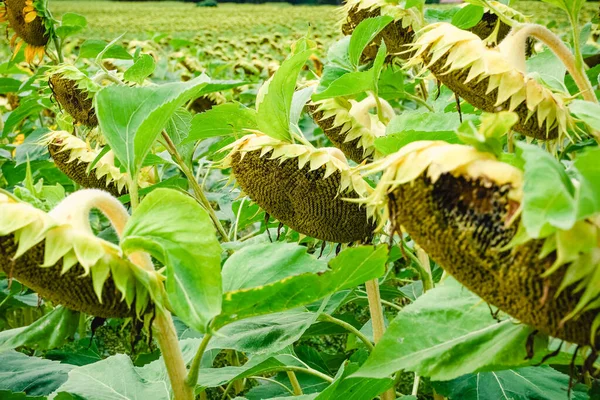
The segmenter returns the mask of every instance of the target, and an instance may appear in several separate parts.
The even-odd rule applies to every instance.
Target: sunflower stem
[[[60,40],[56,35],[53,39],[53,42],[56,49],[58,60],[59,64],[65,63],[64,62],[64,58],[62,52],[62,44]]]
[[[598,103],[598,100],[595,95],[592,85],[583,69],[583,61],[578,68],[578,63],[575,57],[559,37],[547,28],[543,26],[535,24],[520,24],[514,28],[510,35],[514,43],[525,46],[526,41],[530,36],[543,42],[559,58],[573,78],[584,99],[591,102]]]
[[[295,396],[299,396],[303,395],[303,392],[295,373],[292,371],[286,371],[288,378],[289,379],[293,389],[293,392]]]
[[[164,130],[162,134],[167,150],[188,180],[194,193],[196,199],[203,208],[207,211],[215,226],[221,236],[223,241],[230,242],[229,237],[226,231],[222,225],[214,210],[205,195],[194,175],[187,164],[178,151],[175,145]]]
[[[205,334],[202,340],[194,358],[190,367],[186,380],[187,385],[194,387],[197,384],[202,358],[212,337],[213,336],[209,334]]]
[[[376,345],[383,336],[385,331],[385,325],[378,280],[374,279],[365,283],[367,293],[368,301],[372,324],[373,332],[373,338]],[[395,389],[392,388],[381,394],[381,400],[393,400],[396,398],[395,393]]]

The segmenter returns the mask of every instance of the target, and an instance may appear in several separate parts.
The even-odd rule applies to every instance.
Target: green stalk
[[[301,396],[303,393],[302,389],[296,376],[294,372],[292,371],[286,371],[288,378],[289,379],[292,386],[294,395],[297,396]]]
[[[205,334],[193,360],[189,371],[187,375],[186,381],[187,385],[193,387],[197,384],[200,367],[202,358],[212,337],[213,336],[209,334]]]

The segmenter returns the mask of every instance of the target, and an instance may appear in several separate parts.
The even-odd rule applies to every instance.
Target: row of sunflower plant
[[[86,18],[70,12],[54,19],[46,0],[4,0],[3,18],[14,33],[14,59],[1,65],[3,91],[17,93],[18,104],[2,120],[0,219],[1,320],[0,345],[1,396],[63,398],[225,399],[229,398],[388,399],[403,398],[498,399],[510,392],[523,399],[593,398],[597,387],[600,251],[600,208],[598,70],[585,55],[584,46],[593,47],[593,28],[579,20],[585,1],[546,0],[565,13],[571,25],[568,43],[544,26],[530,23],[527,16],[498,1],[472,0],[430,21],[425,18],[424,1],[349,0],[340,10],[342,38],[324,50],[309,35],[294,42],[285,61],[261,75],[265,81],[211,79],[199,59],[180,54],[165,54],[151,42],[115,40],[77,48],[70,43],[85,30]],[[326,63],[318,56],[327,49]]]

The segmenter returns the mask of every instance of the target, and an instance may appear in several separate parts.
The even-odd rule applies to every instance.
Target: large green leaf
[[[190,142],[216,136],[225,136],[237,134],[244,134],[244,129],[258,129],[256,111],[237,103],[229,103],[216,106],[206,112],[195,115],[192,120],[190,132],[185,142]]]
[[[208,83],[209,79],[205,74],[195,79],[181,83],[171,83],[158,86],[139,87],[117,86],[111,86],[101,89],[94,97],[96,111],[101,129],[107,141],[115,155],[131,176],[135,176],[152,146],[156,138],[165,127],[177,109],[196,95],[200,89]]]
[[[292,56],[283,62],[272,78],[267,81],[260,89],[256,99],[257,115],[257,124],[260,131],[274,138],[286,141],[291,140],[290,127],[290,111],[298,75],[313,50],[304,50]]]
[[[600,104],[595,103],[583,100],[578,100],[576,99],[571,102],[569,106],[570,111],[577,117],[587,124],[595,130],[600,130]]]
[[[368,378],[352,377],[351,375],[359,369],[359,363],[349,363],[346,367],[342,366],[336,377],[335,381],[315,398],[315,400],[332,400],[336,399],[355,400],[372,399],[389,388],[393,384],[393,380],[389,378]]]
[[[577,177],[580,183],[580,187],[578,188],[577,217],[578,220],[588,217],[600,212],[600,164],[598,161],[600,158],[600,148],[589,149],[578,155],[574,162],[574,166],[577,172]]]
[[[28,326],[13,329],[0,332],[0,352],[16,348],[22,346],[26,346],[41,350],[45,350],[55,348],[60,346],[68,339],[73,336],[77,329],[79,317],[79,313],[67,309],[59,305],[52,311]]]
[[[128,222],[124,230],[121,245],[126,253],[141,250],[147,251],[167,267],[166,274],[166,288],[170,305],[177,315],[188,325],[201,332],[205,332],[211,319],[221,311],[221,290],[220,259],[221,250],[213,224],[207,212],[192,198],[178,191],[170,189],[156,189],[144,198]]]
[[[516,323],[513,319],[501,314],[503,320],[499,322],[493,318],[489,308],[484,302],[450,277],[441,285],[421,296],[415,302],[404,308],[392,322],[368,360],[354,376],[377,378],[387,377],[399,370],[412,371],[421,376],[427,376],[435,380],[444,380],[453,379],[468,373],[487,370],[504,369],[523,365],[527,356],[525,343],[534,329],[528,326]],[[536,348],[540,348],[542,344],[536,341]]]
[[[71,393],[87,400],[127,399],[162,400],[167,400],[171,398],[169,389],[164,380],[148,381],[142,377],[127,355],[119,354],[96,363],[72,369],[69,373],[67,381],[57,389],[54,395],[63,392]]]
[[[318,274],[327,270],[327,262],[306,253],[307,248],[294,243],[265,243],[245,247],[233,254],[225,263],[222,270],[223,284],[223,291],[227,292],[263,286],[297,275],[308,273]]]
[[[365,19],[358,24],[352,33],[349,46],[349,58],[351,63],[355,69],[358,67],[361,55],[368,44],[371,43],[378,33],[382,31],[389,23],[393,21],[393,17],[389,16],[380,16],[378,17]]]
[[[138,58],[135,60],[134,64],[125,71],[123,76],[125,80],[139,84],[142,84],[146,78],[154,72],[156,65],[154,58],[148,54],[140,54]]]
[[[474,27],[480,21],[483,16],[484,12],[484,8],[480,6],[469,4],[461,9],[453,16],[452,20],[452,24],[456,26],[461,29],[468,29]]]
[[[540,366],[493,372],[488,372],[466,375],[450,381],[442,382],[434,382],[434,387],[438,393],[451,399],[469,400],[490,399],[535,400],[563,400],[567,398],[570,377],[547,366]],[[588,399],[587,388],[583,385],[578,385],[572,390],[571,399],[578,400]]]
[[[372,69],[368,71],[362,71],[346,73],[335,80],[323,91],[312,96],[312,101],[318,101],[334,97],[355,95],[373,89],[373,74]]]
[[[272,353],[277,352],[299,340],[303,334],[317,319],[319,313],[308,312],[303,309],[295,309],[277,313],[259,316],[231,323],[218,331],[219,336],[211,341],[210,348],[233,349],[242,352],[255,354]]]
[[[73,366],[36,357],[31,357],[15,351],[8,351],[0,355],[0,391],[5,390],[13,392],[24,392],[29,396],[46,396],[50,394],[60,386],[67,380],[67,376]],[[0,393],[0,398],[3,398]]]
[[[530,237],[537,238],[546,236],[556,228],[568,230],[572,227],[576,220],[577,209],[574,195],[575,189],[562,165],[548,153],[536,146],[519,142],[518,147],[518,154],[525,162],[525,173],[524,178],[522,222]]]
[[[249,317],[287,310],[311,303],[340,290],[354,287],[367,281],[383,275],[387,259],[387,245],[367,246],[346,249],[329,262],[330,271],[318,273],[304,273],[268,283],[262,286],[229,291],[224,293],[222,313],[215,320],[216,327],[222,326],[233,321]]]

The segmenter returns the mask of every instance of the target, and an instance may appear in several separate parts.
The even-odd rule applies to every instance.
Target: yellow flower
[[[8,22],[9,27],[15,32],[11,40],[11,45],[14,55],[17,55],[24,43],[26,45],[25,52],[25,58],[27,62],[32,63],[37,59],[41,62],[45,52],[45,48],[50,38],[50,36],[46,29],[44,19],[39,13],[34,3],[34,0],[5,0],[3,9],[0,12],[0,22]]]

